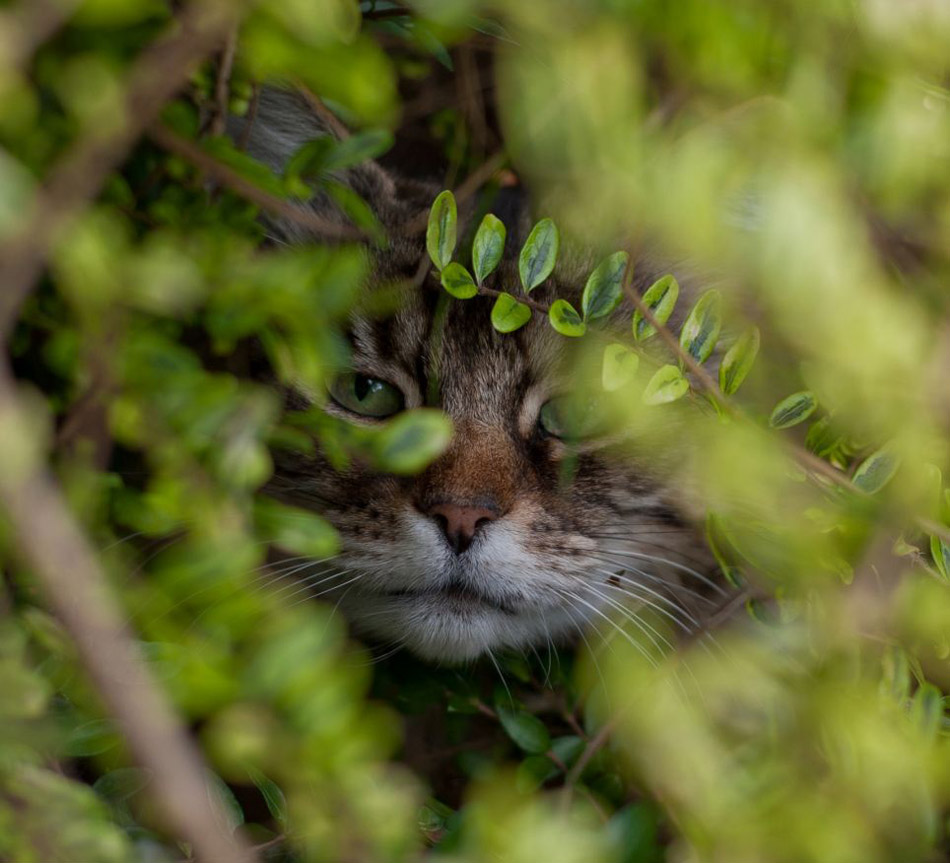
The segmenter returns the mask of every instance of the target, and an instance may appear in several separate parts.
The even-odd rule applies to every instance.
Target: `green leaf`
[[[330,556],[338,550],[339,543],[336,532],[331,525],[318,515],[311,511],[277,502],[269,497],[259,496],[254,503],[254,516],[258,531],[263,540],[298,555],[322,559]]]
[[[559,235],[557,227],[549,217],[538,222],[531,231],[520,253],[519,260],[519,274],[523,288],[527,294],[544,281],[551,273],[555,265],[559,249]]]
[[[619,390],[631,383],[635,377],[639,366],[639,355],[622,344],[616,343],[611,343],[604,348],[602,371],[602,384],[605,391],[611,392]]]
[[[559,299],[554,301],[549,310],[549,321],[555,330],[565,336],[576,337],[583,336],[587,329],[587,325],[570,303],[563,299]]]
[[[450,419],[439,410],[422,408],[400,414],[388,423],[375,441],[375,455],[379,467],[389,472],[399,474],[413,474],[421,470],[445,450],[452,438],[453,428]]]
[[[449,190],[445,190],[437,196],[430,211],[426,237],[426,245],[428,253],[435,267],[440,270],[444,269],[450,262],[455,249],[457,238],[457,208],[453,193]]]
[[[211,770],[206,770],[205,774],[209,793],[215,797],[222,813],[226,820],[228,831],[232,833],[239,827],[245,823],[245,815],[242,806],[224,780]]]
[[[376,158],[386,152],[393,146],[394,140],[393,134],[385,129],[372,129],[358,133],[339,141],[335,142],[335,146],[329,151],[322,169],[329,171],[345,169],[361,163],[367,160]]]
[[[364,231],[381,247],[385,247],[387,242],[387,235],[371,206],[355,190],[344,184],[333,180],[328,180],[323,184],[328,194],[340,207],[354,225]]]
[[[529,794],[538,790],[543,784],[556,776],[561,772],[551,759],[544,755],[530,755],[519,764],[515,772],[515,785],[520,794]]]
[[[722,320],[722,297],[718,290],[710,290],[703,294],[691,310],[681,330],[680,343],[684,350],[700,363],[704,362],[713,352],[720,332]]]
[[[889,447],[885,446],[873,453],[860,464],[852,477],[852,483],[860,489],[869,494],[875,493],[881,489],[892,479],[900,464],[900,459]]]
[[[506,230],[504,224],[491,213],[485,215],[480,225],[473,242],[472,258],[477,284],[482,285],[484,281],[495,269],[502,258],[506,237]]]
[[[550,737],[547,729],[543,722],[535,716],[523,710],[516,709],[509,706],[496,704],[496,711],[500,722],[506,733],[521,749],[530,754],[543,754],[550,748]]]
[[[648,383],[643,394],[644,403],[650,405],[656,405],[675,401],[685,395],[689,389],[689,384],[679,367],[672,365],[664,365],[655,373]]]
[[[725,355],[719,370],[719,382],[721,391],[728,396],[735,393],[750,371],[760,347],[760,333],[757,327],[752,327],[741,335],[739,339],[729,348]]]
[[[802,391],[793,394],[780,401],[773,409],[769,418],[769,426],[775,429],[782,429],[790,427],[802,422],[814,413],[817,408],[817,401],[815,395],[810,391]]]
[[[448,293],[459,299],[468,299],[477,295],[478,288],[471,275],[465,267],[456,262],[450,262],[443,270],[441,276],[441,284]]]
[[[582,295],[582,309],[585,321],[604,317],[614,310],[622,299],[622,285],[630,255],[620,250],[604,259],[589,276]]]
[[[944,710],[944,697],[940,689],[928,682],[922,682],[913,696],[911,703],[911,715],[913,719],[920,727],[926,738],[934,739],[941,728]]]
[[[660,324],[665,324],[674,310],[679,294],[679,284],[672,275],[665,275],[655,282],[642,296],[642,301]],[[633,336],[640,341],[644,340],[655,334],[656,330],[643,316],[639,308],[634,314],[632,325]]]
[[[494,328],[498,331],[504,333],[514,332],[529,321],[531,317],[531,309],[526,305],[520,302],[510,294],[503,292],[498,297],[491,311],[491,321]]]
[[[946,581],[950,582],[950,546],[939,537],[935,536],[930,536],[930,548],[932,557],[935,565],[938,571]]]
[[[249,766],[248,771],[249,777],[260,792],[271,815],[282,827],[286,827],[287,821],[287,805],[285,796],[278,785],[258,770]]]

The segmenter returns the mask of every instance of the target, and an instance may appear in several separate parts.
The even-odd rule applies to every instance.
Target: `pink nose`
[[[478,530],[486,524],[498,518],[498,510],[493,507],[467,506],[450,503],[444,503],[429,507],[428,512],[442,529],[450,545],[457,555],[463,553],[471,544]]]

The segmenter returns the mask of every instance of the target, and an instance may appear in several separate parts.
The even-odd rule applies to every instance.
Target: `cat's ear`
[[[243,118],[229,118],[228,134],[252,156],[279,174],[283,174],[291,158],[307,143],[326,136],[338,139],[337,132],[303,95],[294,91],[263,87],[260,93],[255,110]],[[354,216],[347,214],[345,196],[339,194],[340,187],[359,196],[368,206],[384,230],[390,232],[413,217],[424,202],[406,191],[406,184],[399,182],[375,162],[368,160],[354,166],[332,172],[330,179],[336,186],[338,194],[334,195],[323,189],[316,191],[308,200],[294,203],[317,215],[326,224],[354,226]],[[339,238],[321,235],[319,229],[292,219],[269,216],[266,221],[278,240],[290,243]]]

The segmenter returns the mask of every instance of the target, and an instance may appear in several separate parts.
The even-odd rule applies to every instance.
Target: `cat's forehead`
[[[406,292],[395,314],[385,318],[355,318],[352,324],[353,363],[357,370],[389,380],[405,391],[409,404],[434,403],[452,415],[486,419],[505,419],[527,397],[538,390],[548,395],[565,386],[565,340],[550,328],[542,316],[535,313],[529,323],[514,333],[501,334],[491,324],[492,297],[480,296],[467,300],[455,300],[431,284]],[[500,273],[499,283],[506,287],[508,273]],[[419,393],[414,399],[410,388]]]

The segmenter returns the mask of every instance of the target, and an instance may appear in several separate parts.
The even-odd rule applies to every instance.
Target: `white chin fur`
[[[398,643],[425,660],[438,663],[457,664],[476,659],[491,650],[520,648],[549,640],[560,641],[582,621],[560,608],[512,614],[488,607],[462,606],[449,600],[433,597],[389,597],[364,594],[358,597],[351,594],[341,603],[342,609],[359,633],[387,643]]]

